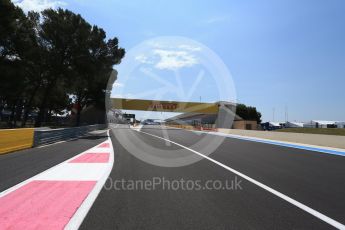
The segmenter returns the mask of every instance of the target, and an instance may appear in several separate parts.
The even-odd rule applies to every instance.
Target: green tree
[[[8,0],[0,0],[0,70],[1,74],[0,95],[0,112],[4,108],[10,109],[12,112],[11,117],[11,121],[13,121],[13,125],[16,126],[16,122],[21,116],[22,109],[27,96],[26,92],[29,87],[31,87],[31,80],[30,75],[27,75],[29,55],[34,51],[35,35],[32,25],[26,16],[20,8],[16,7]]]
[[[15,6],[8,0],[0,0],[0,71],[1,75],[0,94],[0,113],[4,108],[12,110],[11,120],[15,126],[17,120],[22,119],[22,126],[25,126],[30,111],[38,111],[35,126],[41,126],[42,122],[49,120],[53,113],[60,113],[69,108],[71,103],[70,95],[74,95],[79,106],[76,122],[78,126],[80,122],[80,116],[82,109],[90,105],[96,106],[100,108],[104,107],[104,95],[109,75],[114,65],[120,63],[125,53],[124,49],[119,47],[117,38],[106,40],[106,34],[103,29],[96,26],[92,26],[79,15],[67,10],[60,9],[56,10],[50,9],[46,10],[41,13],[30,12],[26,16],[21,9]]]
[[[73,87],[71,93],[76,96],[77,109],[76,120],[76,127],[80,124],[81,111],[86,107],[92,105],[104,110],[104,103],[105,91],[108,79],[112,70],[113,65],[119,64],[125,53],[124,49],[119,47],[117,38],[110,39],[106,41],[106,35],[104,31],[96,26],[91,27],[88,23],[84,22],[79,27],[75,34],[77,42],[72,49],[72,57],[71,61],[72,69],[71,74],[74,81]]]
[[[36,121],[35,126],[40,126],[45,117],[47,116],[50,100],[52,96],[51,92],[56,85],[64,84],[70,68],[71,56],[71,51],[73,44],[73,34],[78,24],[75,22],[78,20],[71,11],[59,9],[56,11],[52,9],[49,9],[42,12],[42,21],[39,27],[40,44],[43,51],[47,53],[46,60],[48,73],[43,76],[41,88],[42,92],[41,99],[39,103],[39,112]],[[57,95],[64,95],[62,93]]]
[[[259,123],[261,123],[261,113],[257,111],[256,107],[247,106],[243,104],[237,104],[236,109],[236,114],[242,118],[246,120],[254,120],[258,122]]]

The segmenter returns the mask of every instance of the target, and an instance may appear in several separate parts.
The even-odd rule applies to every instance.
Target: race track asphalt
[[[152,163],[157,159],[182,158],[195,157],[194,153],[182,147],[151,135],[165,138],[204,154],[217,161],[240,172],[321,213],[326,216],[343,224],[345,223],[345,201],[343,197],[345,193],[345,157],[248,141],[196,133],[190,131],[175,129],[163,129],[159,127],[143,127],[140,132],[127,128],[114,128],[111,135],[115,153],[115,162],[108,180],[82,224],[80,229],[334,229],[331,225],[235,174],[207,159],[201,157],[194,163],[179,167],[163,167]],[[232,189],[198,189],[169,189],[161,184],[153,189],[142,188],[141,184],[147,181],[160,180],[164,179],[168,184],[173,181],[198,181],[203,185],[208,181],[219,181],[223,184],[230,181],[240,181],[240,186]],[[133,189],[124,186],[134,181],[140,186]],[[213,151],[214,146],[218,147]]]

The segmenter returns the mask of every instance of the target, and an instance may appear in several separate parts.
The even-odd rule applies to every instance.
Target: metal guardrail
[[[64,128],[49,130],[35,130],[34,135],[34,146],[36,146],[53,143],[56,142],[70,139],[79,137],[84,135],[87,133],[95,130],[104,129],[107,127],[105,124],[99,124],[95,125],[85,126],[69,128]]]

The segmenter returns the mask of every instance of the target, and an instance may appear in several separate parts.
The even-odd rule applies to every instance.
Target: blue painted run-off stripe
[[[212,134],[216,135],[229,137],[238,139],[256,142],[269,144],[287,147],[293,148],[306,150],[320,152],[325,153],[342,156],[345,156],[345,149],[344,151],[340,151],[322,148],[305,146],[296,144],[292,144],[275,141],[269,140],[261,140],[245,137],[234,136],[230,134],[231,135],[217,133],[213,132],[209,132]]]

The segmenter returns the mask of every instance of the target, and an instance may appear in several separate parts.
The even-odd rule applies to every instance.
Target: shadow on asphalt
[[[106,135],[99,135],[97,136],[92,135],[88,136],[84,136],[77,139],[82,139],[95,140],[109,137]]]

